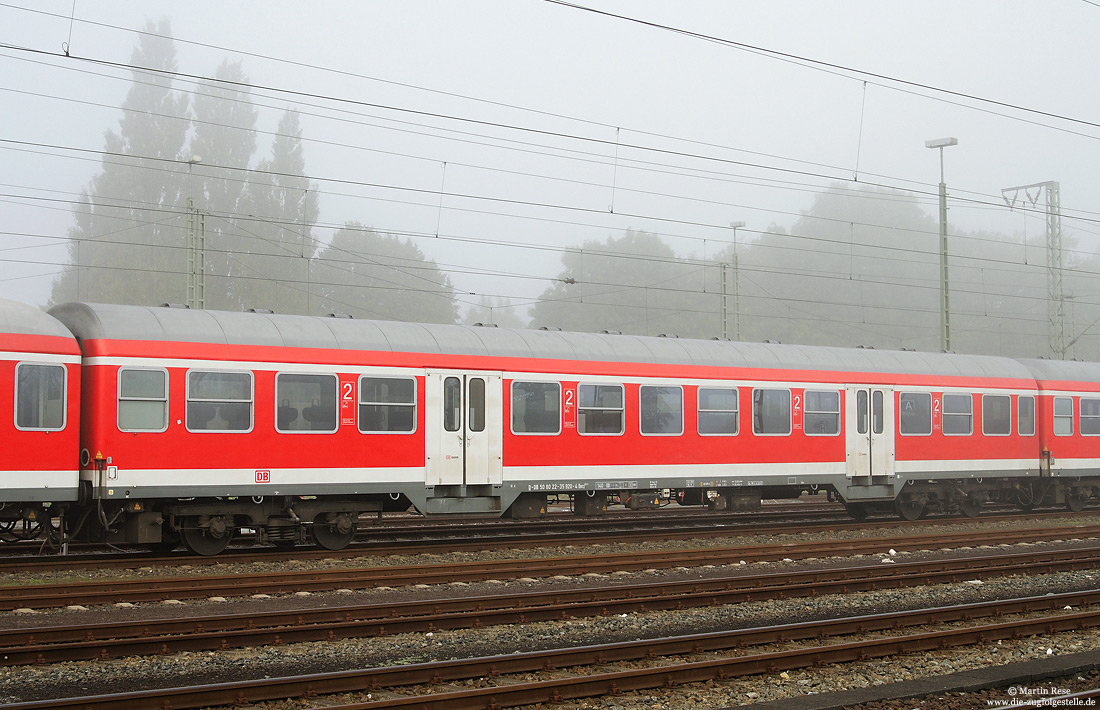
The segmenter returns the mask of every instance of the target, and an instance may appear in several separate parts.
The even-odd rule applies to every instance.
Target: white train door
[[[502,373],[468,372],[428,372],[426,380],[426,485],[477,485],[500,484],[502,480],[502,442],[503,430]]]
[[[856,385],[847,385],[846,390],[845,423],[848,478],[891,476],[895,474],[895,437],[894,392],[892,387]]]

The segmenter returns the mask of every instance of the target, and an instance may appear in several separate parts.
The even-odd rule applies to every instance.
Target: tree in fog
[[[815,196],[813,204],[789,231],[775,228],[739,249],[743,339],[844,346],[866,345],[878,348],[936,351],[940,350],[940,239],[937,219],[911,194],[882,188],[835,185]],[[953,351],[987,354],[1034,355],[1046,307],[1040,305],[1036,321],[1036,300],[1044,291],[1042,269],[1026,263],[1019,239],[991,233],[971,235],[952,229],[949,238],[952,338]]]
[[[306,314],[311,312],[308,290],[310,263],[316,251],[313,229],[319,214],[317,186],[304,177],[305,165],[302,148],[302,134],[298,111],[287,111],[280,120],[272,146],[271,157],[264,160],[250,174],[242,196],[237,230],[249,240],[251,254],[242,260],[251,270],[243,284],[234,291],[236,308],[263,307],[282,313]]]
[[[899,192],[869,187],[853,189],[838,184],[816,195],[813,204],[789,230],[770,230],[738,250],[743,340],[765,340],[842,346],[909,347],[928,349],[938,341],[938,234],[938,227],[912,197]]]
[[[121,107],[123,115],[117,131],[107,131],[101,169],[86,188],[74,210],[74,226],[68,231],[70,262],[54,282],[50,299],[53,304],[76,299],[123,303],[181,302],[186,288],[184,239],[186,218],[181,196],[186,188],[186,173],[172,163],[182,156],[189,125],[188,98],[174,90],[170,72],[177,70],[176,55],[167,20],[158,24],[148,22],[129,61],[135,66],[161,70],[165,73],[133,69],[131,87]]]
[[[214,80],[198,82],[194,96],[194,134],[190,142],[190,155],[202,158],[203,162],[190,167],[188,196],[192,198],[196,209],[204,212],[207,273],[206,278],[206,308],[238,310],[259,272],[248,263],[248,256],[256,247],[256,240],[249,232],[247,224],[239,224],[237,217],[250,161],[256,150],[256,111],[251,102],[248,80],[239,62],[223,61],[215,72]]]
[[[457,308],[450,280],[411,240],[377,233],[358,223],[350,222],[334,234],[330,243],[318,252],[309,276],[311,293],[315,294],[314,312],[339,312],[362,318],[439,323],[457,323]]]
[[[557,280],[542,293],[532,310],[531,325],[559,327],[564,330],[597,332],[604,329],[635,334],[671,334],[694,337],[705,337],[718,334],[720,326],[717,322],[716,299],[702,292],[704,266],[692,260],[679,258],[657,234],[629,230],[619,237],[609,237],[605,242],[587,241],[579,248],[568,249],[562,256],[563,269]]]

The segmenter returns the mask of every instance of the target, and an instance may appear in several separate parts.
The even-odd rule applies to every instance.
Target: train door
[[[894,392],[892,387],[848,385],[846,391],[845,424],[848,478],[865,477],[869,480],[874,477],[895,475],[895,435]]]
[[[431,485],[477,485],[500,484],[502,479],[502,440],[503,430],[502,373],[470,372],[429,372],[426,379],[426,484]]]

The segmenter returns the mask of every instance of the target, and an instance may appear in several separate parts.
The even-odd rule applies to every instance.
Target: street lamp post
[[[940,278],[941,324],[940,328],[941,350],[951,352],[950,306],[948,261],[946,184],[944,178],[944,171],[943,148],[959,144],[957,139],[953,137],[925,141],[926,148],[939,149],[940,156],[941,178],[939,185],[939,216],[940,238]]]
[[[733,254],[732,258],[733,288],[735,304],[734,313],[735,324],[734,333],[734,340],[739,341],[741,337],[740,320],[740,307],[738,270],[739,270],[737,247],[737,229],[747,226],[744,221],[730,222],[730,226],[733,231]],[[722,338],[728,338],[728,306],[727,265],[723,263],[721,273],[721,290],[722,294],[721,305],[721,316]]]

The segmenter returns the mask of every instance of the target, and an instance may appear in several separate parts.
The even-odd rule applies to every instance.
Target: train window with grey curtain
[[[117,426],[122,431],[165,431],[167,427],[168,397],[168,374],[166,370],[160,369],[120,368],[118,375],[118,395]]]
[[[1074,431],[1073,422],[1073,401],[1071,397],[1053,397],[1053,433],[1057,436],[1068,436],[1072,435]]]
[[[416,382],[415,378],[373,377],[362,376],[359,381],[359,416],[358,427],[360,432],[369,433],[410,433],[416,429]]]
[[[707,388],[699,387],[698,392],[698,415],[697,426],[699,435],[735,435],[739,433],[739,407],[738,390],[734,388]]]
[[[592,384],[579,384],[578,389],[577,427],[580,434],[591,435],[621,435],[624,431],[624,397],[622,385]]]
[[[942,430],[945,435],[969,435],[973,433],[972,421],[973,413],[973,397],[969,394],[944,394],[942,398]]]
[[[1100,435],[1100,399],[1088,398],[1082,397],[1080,401],[1080,433],[1085,436],[1093,436]]]
[[[804,433],[813,436],[830,436],[839,434],[840,410],[840,397],[838,391],[805,391],[804,396]]]

